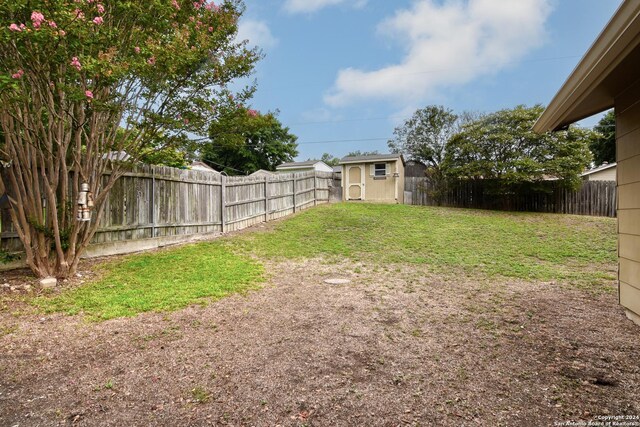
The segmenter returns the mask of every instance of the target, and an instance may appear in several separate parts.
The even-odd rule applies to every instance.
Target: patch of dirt
[[[41,426],[59,425],[142,426],[189,425],[305,426],[492,425],[544,426],[563,421],[593,420],[596,415],[640,415],[640,365],[640,329],[626,319],[612,292],[596,296],[558,284],[498,280],[490,281],[463,276],[440,278],[422,267],[333,264],[320,259],[266,264],[271,279],[261,290],[168,314],[148,314],[96,324],[85,323],[80,317],[0,314],[0,425]],[[327,285],[323,280],[338,277],[352,280],[348,285]]]

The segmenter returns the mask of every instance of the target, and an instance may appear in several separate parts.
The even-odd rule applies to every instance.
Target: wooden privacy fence
[[[462,181],[449,185],[438,200],[434,197],[435,185],[425,177],[406,177],[405,182],[405,203],[415,205],[438,206],[517,211],[542,212],[616,217],[616,181],[584,181],[578,191],[571,191],[561,187],[558,182],[550,181],[542,183],[540,188],[521,189],[511,192],[496,192],[494,183],[479,180],[473,181]]]
[[[165,238],[227,232],[242,229],[258,223],[280,218],[322,203],[328,203],[332,197],[333,189],[340,186],[339,181],[334,183],[334,173],[310,172],[277,175],[268,177],[226,177],[214,172],[198,171],[146,165],[139,165],[119,179],[110,192],[98,230],[93,239],[92,244],[101,244],[157,238]],[[2,247],[10,251],[22,251],[22,245],[12,226],[7,204],[2,207],[1,230]]]

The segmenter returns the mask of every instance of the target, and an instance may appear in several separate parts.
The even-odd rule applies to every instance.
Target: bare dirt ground
[[[552,283],[481,280],[461,275],[447,279],[405,266],[385,268],[311,261],[266,264],[271,277],[263,290],[224,299],[205,307],[196,306],[170,314],[150,314],[92,324],[74,316],[0,313],[0,426],[76,425],[81,426],[397,426],[401,425],[484,426],[547,426],[557,422],[594,420],[603,415],[640,415],[640,329],[625,318],[614,291],[598,296]],[[328,285],[322,281],[329,277],[351,278],[350,285]]]

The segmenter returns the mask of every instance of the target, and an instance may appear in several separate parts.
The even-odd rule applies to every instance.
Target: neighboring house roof
[[[299,169],[324,169],[325,171],[329,171],[333,168],[321,160],[308,160],[305,162],[294,162],[284,163],[276,167],[276,170]]]
[[[124,151],[111,151],[111,152],[103,154],[102,159],[104,159],[114,161],[127,161],[131,159],[130,155]]]
[[[560,129],[583,118],[590,116],[613,107],[615,97],[637,80],[637,71],[640,64],[640,0],[625,0],[604,29],[573,71],[534,126],[535,132],[543,132]]]
[[[342,173],[342,166],[338,165],[334,166],[333,165],[333,169],[334,173]]]
[[[284,163],[276,167],[277,171],[297,170],[304,169],[312,169],[318,171],[331,172],[332,168],[325,163],[321,161],[315,160],[299,162],[294,162]]]
[[[598,167],[587,171],[581,174],[582,177],[590,175],[596,173],[601,172],[608,169],[615,168],[617,165],[617,163],[613,163],[609,164],[606,163]]]
[[[395,161],[401,159],[404,165],[404,157],[400,154],[380,154],[378,155],[354,156],[348,156],[344,157],[340,160],[340,164],[357,163],[364,163],[382,161]]]
[[[258,170],[249,175],[249,176],[258,177],[262,177],[275,176],[276,174],[270,171],[266,171],[266,170],[261,169],[259,170]]]
[[[194,161],[189,167],[193,170],[205,171],[210,172],[220,173],[214,169],[206,164],[200,161]]]
[[[314,166],[318,163],[323,163],[325,162],[315,161],[305,161],[303,162],[292,162],[284,163],[276,167],[276,169],[280,170],[281,169],[291,169],[308,167],[310,168]]]

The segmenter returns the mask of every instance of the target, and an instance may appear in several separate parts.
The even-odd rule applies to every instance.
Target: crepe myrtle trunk
[[[91,120],[87,127],[73,129],[72,123],[47,119],[44,123],[36,116],[28,114],[10,114],[6,112],[0,113],[0,122],[4,136],[4,169],[0,175],[0,190],[8,196],[10,213],[14,230],[23,243],[25,262],[38,277],[54,276],[61,279],[68,277],[76,272],[80,258],[96,231],[103,213],[107,194],[122,172],[122,165],[112,162],[106,157],[90,155],[97,152],[111,129],[100,129],[100,120]],[[95,195],[91,221],[78,221],[78,194],[83,183],[89,184],[89,191]],[[79,105],[71,108],[78,114],[74,117],[82,122],[86,119],[83,107]]]

